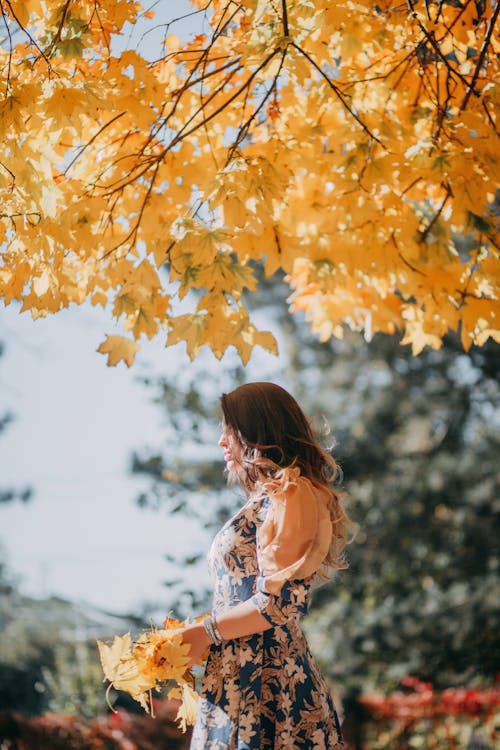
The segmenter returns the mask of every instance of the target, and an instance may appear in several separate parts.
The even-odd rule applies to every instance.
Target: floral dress
[[[267,497],[251,500],[230,519],[216,535],[208,556],[209,567],[214,586],[213,615],[250,598],[273,627],[263,632],[227,641],[218,646],[211,646],[202,686],[202,694],[190,746],[191,750],[338,750],[344,749],[339,722],[328,688],[313,659],[300,626],[300,618],[307,613],[310,584],[305,579],[281,580],[272,586],[266,585],[266,573],[270,569],[264,565],[263,544],[263,528],[266,521],[268,526],[275,501]],[[274,532],[274,548],[282,547],[283,536],[287,531],[281,522],[280,536]],[[292,558],[297,556],[293,540],[288,538]],[[286,565],[286,570],[305,569],[292,565]],[[288,532],[298,532],[301,528],[288,528]],[[279,593],[268,593],[269,587]]]

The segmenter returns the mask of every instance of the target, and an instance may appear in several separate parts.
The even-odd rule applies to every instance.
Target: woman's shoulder
[[[264,521],[258,530],[258,546],[261,566],[267,593],[276,593],[285,580],[298,579],[307,579],[319,570],[328,553],[332,538],[332,526],[329,509],[331,493],[327,487],[313,482],[299,473],[292,476],[285,486],[270,487],[267,502],[267,514]]]
[[[268,481],[265,484],[267,503],[268,507],[274,503],[292,505],[297,503],[302,507],[307,507],[311,504],[318,504],[328,506],[332,495],[330,488],[325,484],[319,481],[311,479],[302,474],[298,468],[293,468],[285,471],[282,477]]]

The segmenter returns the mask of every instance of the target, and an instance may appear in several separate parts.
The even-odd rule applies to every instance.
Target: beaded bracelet
[[[211,642],[215,645],[220,645],[222,642],[222,637],[220,633],[213,617],[209,616],[203,620],[203,625],[206,632]]]

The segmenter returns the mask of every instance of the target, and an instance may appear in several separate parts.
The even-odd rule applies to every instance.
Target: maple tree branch
[[[340,90],[309,54],[293,41],[291,45],[306,58],[321,75],[335,94],[345,108],[358,123],[365,132],[375,141],[385,149],[384,144],[371,131],[350,106]]]
[[[151,29],[147,29],[141,36],[139,40],[139,45],[143,41],[146,36],[155,31],[159,29],[164,28],[165,29],[164,34],[166,35],[170,27],[171,26],[192,16],[197,15],[206,11],[212,4],[213,0],[208,0],[207,4],[202,8],[201,7],[197,9],[184,14],[173,19],[166,23],[158,24]]]
[[[61,41],[62,32],[70,4],[71,4],[71,0],[66,0],[66,2],[62,9],[61,20],[58,28],[49,46],[45,51],[48,60],[50,58],[55,48],[59,41]]]
[[[432,137],[434,143],[432,149],[436,147],[441,130],[445,130],[444,125],[448,105],[452,97],[452,93],[450,89],[450,83],[451,75],[449,71],[447,71],[445,86],[446,84],[446,96],[444,101],[441,105],[440,99],[439,86],[439,70],[437,65],[436,67],[436,118],[437,120],[436,129]]]
[[[189,86],[184,86],[173,93],[177,95],[191,88],[199,83],[203,83],[207,79],[217,74],[222,72],[228,68],[232,66],[237,65],[241,68],[239,64],[241,58],[235,58],[237,59],[230,60],[220,67],[208,72],[205,72],[197,78],[189,82]],[[213,59],[209,61],[210,63]]]
[[[42,220],[41,214],[37,212],[14,212],[16,213],[9,214],[5,213],[0,215],[0,219],[6,218],[11,220],[15,229],[16,225],[14,219],[15,218],[22,217],[26,219],[30,224],[35,225]],[[28,218],[32,216],[36,216],[39,222],[33,222]]]
[[[288,13],[288,12],[286,0],[281,0],[282,6],[282,14],[283,14],[282,18],[283,22],[283,32],[285,37],[289,37]]]
[[[471,299],[488,301],[497,302],[497,297],[490,297],[486,295],[481,295],[470,292],[463,292],[457,288],[456,290],[459,294],[465,298],[471,298]]]
[[[141,148],[138,154],[143,154],[148,145],[154,140],[163,128],[167,127],[169,121],[174,115],[184,93],[192,87],[203,80],[204,75],[193,81],[191,78],[195,73],[208,53],[210,48],[203,50],[198,62],[190,73],[184,85],[175,92],[175,99],[172,108],[165,118],[162,117],[166,106],[166,102],[162,106],[157,127],[153,129]],[[238,65],[226,78],[219,88],[205,103],[205,105],[230,81],[231,77],[241,69],[239,65],[239,58],[228,62],[225,66],[221,66],[220,71],[224,70],[232,65]],[[204,76],[207,77],[217,71],[213,71]],[[202,105],[195,115],[203,109]],[[215,58],[218,59],[226,59],[224,58]]]
[[[276,225],[273,225],[273,232],[276,243],[277,249],[280,256],[282,255],[282,249],[280,239],[278,234],[278,230]]]
[[[10,29],[8,22],[6,18],[6,14],[4,9],[2,0],[0,0],[0,5],[2,16],[3,21],[5,26],[9,41],[9,53],[7,67],[7,71],[5,93],[5,97],[7,97],[10,89],[11,69],[13,52],[13,48],[12,37]]]
[[[126,237],[113,248],[102,255],[97,261],[101,261],[121,247],[123,247],[130,239],[130,248],[131,250],[135,241],[136,241],[146,206],[150,196],[157,177],[161,162],[159,160],[155,165],[151,179],[141,204],[137,218],[132,228]]]
[[[452,194],[451,188],[449,184],[446,187],[446,192],[444,197],[437,211],[429,222],[426,228],[418,233],[418,242],[421,243],[425,242],[433,227],[439,218],[448,200]]]
[[[16,180],[14,173],[2,162],[0,162],[0,166],[2,166],[11,176],[12,180],[10,188],[11,192],[14,189]]]
[[[392,232],[391,237],[392,242],[398,253],[398,257],[402,260],[404,264],[414,272],[426,278],[426,274],[415,266],[410,263],[403,255],[399,249],[399,246],[396,239],[394,231]]]
[[[488,120],[493,128],[496,134],[500,137],[500,131],[497,129],[496,124],[492,117],[492,116],[488,108],[487,103],[484,99],[482,105],[485,112],[487,116]]]
[[[439,5],[438,12],[436,17],[436,21],[441,15],[441,21],[447,30],[448,34],[452,31],[453,28],[460,19],[471,3],[476,1],[474,0],[466,0],[460,8],[458,8],[458,12],[452,22],[448,26],[442,16],[442,8],[444,3],[443,0],[440,0]],[[477,4],[476,7],[477,10]]]
[[[412,10],[413,17],[426,40],[429,42],[436,54],[452,74],[453,73],[467,88],[470,84],[465,77],[457,69],[453,67],[443,54],[440,49],[438,41],[435,39],[433,31],[430,33],[421,22],[414,10],[414,6],[412,0],[408,0],[410,6]],[[422,47],[422,42],[419,42],[415,48],[414,54],[417,54],[418,50]]]
[[[406,266],[408,267],[414,272],[426,278],[426,274],[419,269],[417,267],[413,265],[403,256],[401,252],[398,252],[398,255]]]
[[[20,21],[13,8],[10,0],[5,0],[7,5],[10,10],[12,16],[18,25],[21,30],[25,33],[29,40],[32,45],[39,51],[40,55],[46,62],[49,74],[49,79],[51,74],[52,68],[49,60],[46,56],[44,52],[29,32],[23,25]]]
[[[477,269],[477,264],[479,253],[479,248],[475,251],[475,256],[472,265],[469,266],[469,273],[463,290],[455,289],[455,291],[459,294],[460,298],[460,302],[457,302],[456,310],[460,310],[465,303],[466,296],[476,296],[469,294],[468,289],[473,275]]]
[[[110,34],[106,30],[103,25],[99,12],[97,5],[98,0],[94,0],[94,8],[91,16],[89,20],[89,27],[92,20],[94,14],[96,15],[102,34],[103,39],[108,52],[108,59],[111,55],[110,38]]]
[[[237,7],[228,20],[223,24],[223,21],[226,14],[232,1],[232,0],[224,7],[224,11],[211,37],[210,43],[204,53],[202,67],[202,78],[200,88],[200,107],[202,111],[205,105],[206,106],[203,100],[203,86],[207,76],[206,71],[209,60],[209,53],[216,41],[231,23],[236,14],[241,8]],[[214,151],[212,147],[210,136],[206,122],[203,126],[205,132],[205,136],[211,152],[212,158],[216,167],[218,166]],[[237,71],[233,71],[227,81],[228,83],[236,72]],[[240,58],[237,58],[237,64],[239,69],[239,62]]]
[[[64,170],[63,175],[65,176],[70,169],[75,163],[82,155],[85,150],[98,138],[101,133],[105,130],[114,122],[119,119],[127,113],[122,112],[112,118],[95,133],[88,142],[81,147],[79,151],[70,162]]]
[[[236,138],[231,147],[226,162],[226,167],[233,157],[235,152],[239,145],[248,133],[249,128],[251,124],[255,119],[269,98],[276,89],[278,79],[284,63],[286,55],[286,49],[283,51],[279,67],[272,84],[266,93],[262,98],[257,108],[252,113],[245,123],[241,125]]]
[[[224,13],[219,22],[206,49],[204,49],[194,67],[190,72],[185,83],[178,92],[171,110],[159,127],[153,132],[144,145],[141,151],[141,154],[147,146],[174,115],[184,93],[198,83],[203,81],[205,74],[193,82],[192,78],[200,67],[205,71],[207,62],[207,58],[216,40],[225,30],[241,7],[237,5],[237,8],[223,26],[221,26],[224,15],[234,0],[230,0],[224,11]],[[189,124],[205,107],[229,82],[233,76],[241,67],[238,59],[228,63],[227,68],[232,64],[237,64],[236,70],[231,71],[219,88],[215,90],[211,96],[204,102],[192,116],[185,125]],[[217,60],[225,58],[214,58]],[[178,54],[177,50],[174,54]]]
[[[401,193],[401,196],[405,195],[413,187],[420,181],[423,179],[420,175],[412,181]]]
[[[113,214],[115,207],[119,200],[120,195],[116,195],[112,204],[111,207],[107,208],[107,217],[105,217],[105,214],[102,215],[99,224],[103,231],[105,231],[107,223],[113,226],[114,221],[113,220]]]
[[[241,94],[244,90],[248,88],[260,71],[265,68],[270,61],[278,54],[279,50],[273,50],[238,89],[224,102],[201,122],[184,132],[183,132],[187,126],[205,107],[208,100],[204,104],[203,108],[198,110],[188,121],[173,139],[170,144],[166,147],[162,156],[172,149],[177,143],[183,140],[210,121],[219,114]],[[210,100],[223,89],[221,88],[211,96]]]
[[[244,90],[267,63],[276,54],[275,50],[253,73],[241,87],[226,101],[212,113],[190,129],[184,132],[186,128],[206,106],[215,97],[222,91],[227,83],[234,74],[234,71],[231,71],[219,88],[199,107],[159,154],[147,158],[146,163],[137,165],[135,174],[129,173],[125,178],[121,178],[115,182],[105,187],[107,191],[104,195],[109,196],[115,192],[122,190],[129,184],[143,176],[151,167],[151,163],[157,161],[162,161],[165,157],[175,146],[197,130],[204,127],[207,123],[222,111]],[[113,162],[114,167],[120,160],[128,157],[121,157]],[[143,150],[152,139],[148,138]],[[171,113],[165,120],[164,125],[167,123]]]
[[[495,26],[500,10],[500,2],[496,2],[494,11],[491,17],[479,55],[472,79],[466,94],[460,108],[460,111],[464,111],[469,101],[471,94],[474,93],[477,97],[481,93],[474,90],[474,88],[477,82],[481,68],[482,68]]]

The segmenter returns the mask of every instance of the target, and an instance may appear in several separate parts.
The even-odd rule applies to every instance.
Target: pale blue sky
[[[104,334],[114,329],[106,313],[91,308],[75,309],[34,323],[27,314],[19,315],[13,305],[1,310],[0,338],[6,343],[6,351],[0,362],[0,407],[14,411],[17,417],[2,436],[0,446],[0,474],[2,485],[32,485],[36,495],[26,507],[16,503],[0,509],[1,536],[13,570],[22,574],[26,591],[38,594],[59,593],[115,608],[133,606],[140,599],[159,596],[161,580],[169,569],[161,556],[170,550],[170,541],[196,533],[183,522],[136,509],[132,500],[146,481],[128,475],[128,461],[132,449],[149,445],[153,448],[164,444],[160,410],[149,402],[152,394],[136,381],[136,375],[148,369],[147,360],[163,373],[185,357],[181,350],[165,350],[160,340],[149,346],[138,357],[135,367],[129,371],[123,364],[115,368],[106,367],[105,358],[95,351]]]
[[[116,610],[134,609],[144,600],[168,602],[161,581],[176,571],[163,560],[165,553],[179,554],[205,549],[209,541],[199,528],[187,520],[137,508],[133,500],[148,482],[127,472],[132,449],[169,447],[160,409],[149,401],[154,394],[137,381],[138,376],[146,373],[177,373],[178,378],[190,363],[183,344],[166,350],[163,336],[152,342],[145,342],[131,369],[122,364],[108,369],[105,357],[95,351],[105,333],[120,332],[107,313],[87,305],[33,322],[28,313],[19,314],[15,305],[0,308],[0,338],[7,348],[0,362],[0,414],[9,409],[15,413],[15,420],[0,437],[0,485],[32,485],[36,494],[28,505],[17,503],[0,508],[0,536],[12,570],[22,576],[24,591],[36,595],[58,594]],[[276,359],[257,349],[249,371],[249,380],[280,366]],[[207,352],[202,365],[214,371],[236,364],[233,350],[220,362]]]

